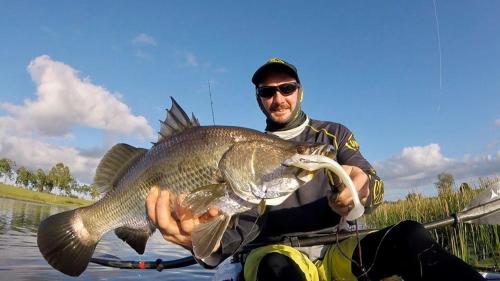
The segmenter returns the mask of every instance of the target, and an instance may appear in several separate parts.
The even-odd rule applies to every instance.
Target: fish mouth
[[[321,144],[311,147],[310,155],[322,155],[332,159],[334,159],[336,155],[336,150],[335,146],[328,144]]]
[[[306,183],[312,180],[316,174],[316,171],[310,171],[302,169],[299,169],[299,170],[296,176],[302,183]]]
[[[278,191],[276,190],[272,191],[270,190],[262,192],[263,191],[258,191],[256,192],[252,191],[253,195],[260,200],[265,200],[265,204],[268,205],[278,205],[284,202],[295,190],[294,188],[294,190],[286,191]]]

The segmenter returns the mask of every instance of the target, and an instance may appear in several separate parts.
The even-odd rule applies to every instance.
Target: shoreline
[[[25,201],[37,203],[51,204],[73,207],[79,207],[86,206],[94,202],[93,201],[63,196],[42,192],[33,191],[2,183],[0,183],[0,197],[5,198]]]

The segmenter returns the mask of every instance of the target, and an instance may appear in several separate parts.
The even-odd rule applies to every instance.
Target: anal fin
[[[154,225],[149,224],[143,228],[136,228],[126,227],[126,226],[115,229],[115,234],[133,248],[139,255],[144,253],[147,241],[153,233],[155,229]]]
[[[200,259],[207,257],[211,254],[216,250],[215,248],[221,240],[224,233],[229,223],[231,216],[226,214],[222,214],[207,222],[199,225],[193,231],[191,236],[193,245],[193,251],[195,256]]]

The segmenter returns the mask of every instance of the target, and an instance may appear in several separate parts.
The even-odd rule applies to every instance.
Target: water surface
[[[67,276],[53,269],[44,259],[38,250],[36,242],[36,235],[38,224],[48,216],[69,209],[66,207],[54,206],[4,198],[0,198],[0,280],[135,280],[210,280],[214,271],[204,270],[199,264],[179,269],[171,269],[160,272],[153,270],[137,270],[109,268],[91,263],[85,272],[77,278]],[[155,260],[159,258],[166,260],[176,259],[186,256],[190,253],[178,246],[168,243],[156,232],[149,241],[144,255],[140,256],[125,243],[119,239],[112,233],[108,233],[98,245],[94,257],[106,254],[110,254],[125,260]]]

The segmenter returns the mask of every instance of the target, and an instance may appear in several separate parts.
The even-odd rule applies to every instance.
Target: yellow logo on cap
[[[282,60],[278,58],[274,57],[272,58],[267,62],[270,63],[279,63],[284,64],[286,63]]]

